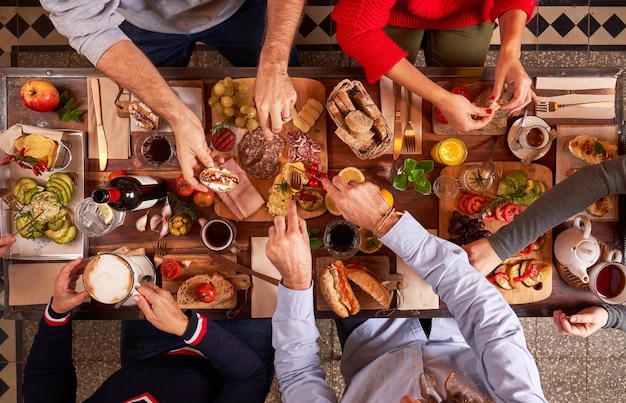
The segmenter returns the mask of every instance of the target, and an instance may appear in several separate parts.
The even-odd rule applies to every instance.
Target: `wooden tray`
[[[586,134],[594,136],[601,140],[607,141],[611,144],[618,145],[618,129],[617,125],[557,125],[558,136],[556,140],[556,160],[555,183],[563,181],[567,176],[567,170],[583,167],[588,164],[572,155],[567,148],[568,141],[577,136]],[[617,222],[618,218],[618,196],[613,194],[612,199],[614,208],[601,218],[588,213],[586,209],[580,213],[595,221]],[[570,220],[575,218],[571,216]]]
[[[173,259],[180,263],[185,260],[190,260],[191,262],[187,268],[181,267],[180,275],[174,280],[169,280],[162,277],[162,288],[170,292],[176,300],[178,290],[184,281],[196,275],[202,274],[206,274],[218,271],[232,283],[236,291],[241,290],[246,290],[250,287],[251,281],[250,276],[245,274],[237,273],[231,269],[226,269],[221,265],[214,263],[208,254],[169,254],[163,257],[165,259]],[[237,304],[237,291],[232,298],[219,302],[205,303],[198,301],[193,303],[183,304],[179,304],[181,309],[233,309]],[[231,255],[224,255],[235,262],[237,257]]]
[[[298,96],[296,103],[296,109],[299,111],[309,98],[314,98],[325,105],[326,101],[326,92],[325,87],[320,81],[305,78],[291,77]],[[325,109],[307,134],[313,142],[322,145],[322,152],[315,154],[320,157],[321,161],[319,168],[320,171],[327,171],[328,167],[327,138]],[[263,180],[257,179],[250,176],[249,178],[252,184],[267,202],[269,196],[269,190],[273,183],[274,178]],[[216,197],[214,207],[215,212],[218,216],[236,221],[238,219],[223,202]],[[242,221],[255,222],[262,222],[273,221],[274,216],[270,215],[265,206],[263,206],[258,211]],[[242,78],[235,81],[247,84],[249,89],[246,97],[248,104],[253,105],[254,90],[255,78]],[[326,209],[323,207],[313,212],[308,212],[298,207],[298,215],[304,219],[317,217],[325,213]],[[213,125],[219,123],[223,119],[217,115],[213,109],[211,109]],[[286,147],[284,152],[280,159],[281,165],[289,161],[287,157],[287,151],[288,147]],[[291,125],[285,124],[284,129]]]
[[[364,265],[378,277],[382,282],[388,282],[385,286],[392,294],[392,299],[391,306],[394,306],[393,291],[402,288],[401,278],[401,274],[395,273],[390,273],[390,265],[388,256],[355,256],[350,258],[342,260],[344,264],[353,263]],[[323,269],[337,259],[330,256],[317,257],[315,269],[316,274],[315,291],[316,307],[318,311],[330,311],[331,309],[322,295],[319,286],[320,282],[319,277]],[[381,306],[368,294],[362,291],[359,287],[355,286],[353,289],[362,310],[382,310]]]
[[[544,282],[540,289],[526,287],[515,290],[505,290],[495,285],[509,304],[519,304],[539,301],[548,298],[552,291],[552,276],[549,276]],[[549,168],[542,165],[532,163],[527,166],[522,165],[521,162],[499,162],[495,161],[496,170],[502,165],[504,176],[516,169],[523,170],[530,179],[542,181],[549,190],[552,186],[552,173]],[[457,205],[460,194],[449,200],[439,200],[439,236],[444,239],[452,238],[448,231],[450,225],[449,221],[454,210],[459,210]],[[540,249],[522,257],[513,257],[506,262],[513,263],[520,260],[539,259],[552,264],[552,232],[548,231],[545,235],[545,240],[543,245]],[[466,168],[477,163],[465,164],[454,167],[445,167],[440,173],[458,178]],[[506,224],[499,221],[486,222],[486,228],[493,233]],[[494,194],[498,184],[494,182],[492,188],[488,191],[486,197],[490,193]]]
[[[493,119],[482,129],[463,132],[456,130],[449,125],[438,122],[434,117],[434,112],[435,108],[433,105],[432,116],[432,121],[433,133],[437,134],[454,135],[503,135],[507,133],[507,117],[505,116]],[[456,82],[446,81],[440,81],[436,83],[447,90],[460,85],[469,89],[474,99],[481,91],[494,87],[492,82],[478,81],[460,81]]]

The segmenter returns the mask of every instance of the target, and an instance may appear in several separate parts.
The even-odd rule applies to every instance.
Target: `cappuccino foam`
[[[118,302],[128,295],[131,290],[133,283],[133,277],[131,267],[125,260],[118,256],[110,254],[103,254],[90,260],[84,271],[83,280],[85,287],[91,297],[103,303],[112,304]]]

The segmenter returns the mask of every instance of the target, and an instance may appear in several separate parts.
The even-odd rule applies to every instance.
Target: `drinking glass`
[[[79,203],[74,209],[74,224],[81,233],[90,237],[97,237],[105,235],[112,231],[123,223],[125,216],[125,212],[119,211],[105,207],[98,207],[98,204],[90,196]],[[110,213],[113,217],[104,217]]]
[[[343,219],[339,219],[331,222],[326,226],[323,238],[324,245],[332,257],[339,258],[347,258],[356,254],[359,250],[362,241],[360,232],[357,226]]]

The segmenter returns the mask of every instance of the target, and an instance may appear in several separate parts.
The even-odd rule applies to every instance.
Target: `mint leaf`
[[[322,241],[318,238],[310,238],[310,248],[311,250],[315,250],[321,248],[323,245]]]
[[[600,142],[596,141],[593,146],[594,152],[596,154],[603,154],[605,153],[605,149]]]
[[[400,190],[402,191],[407,189],[408,185],[408,175],[405,173],[401,174],[400,174],[395,177],[394,177],[392,185],[395,189]]]

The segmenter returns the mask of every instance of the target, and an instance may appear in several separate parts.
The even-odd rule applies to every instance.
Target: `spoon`
[[[525,109],[524,115],[522,120],[518,129],[518,132],[516,137],[512,142],[510,147],[512,151],[516,151],[520,149],[521,149],[521,144],[519,143],[519,139],[524,127],[528,114],[528,109]]]
[[[492,136],[491,150],[490,151],[489,158],[483,162],[480,168],[480,173],[482,177],[486,179],[490,178],[493,174],[495,167],[493,161],[493,155],[495,143],[497,142],[497,136]]]
[[[115,304],[114,309],[118,309],[135,293],[131,292],[125,297],[125,298]],[[153,282],[153,276],[149,275],[144,275],[140,280],[140,285]]]

